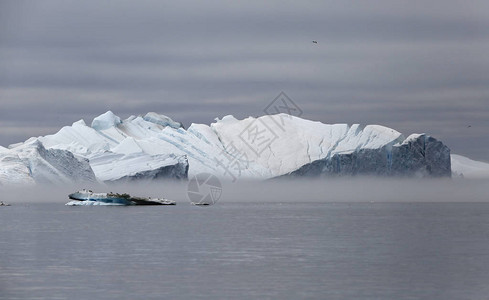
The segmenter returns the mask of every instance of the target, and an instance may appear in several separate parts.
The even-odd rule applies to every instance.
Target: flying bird
[[[311,42],[317,44],[319,43],[315,40],[314,40]]]

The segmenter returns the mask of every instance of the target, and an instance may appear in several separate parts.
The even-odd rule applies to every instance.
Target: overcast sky
[[[152,111],[167,115],[187,126],[191,123],[211,123],[215,117],[232,114],[239,118],[263,115],[265,107],[283,90],[303,111],[302,117],[327,123],[382,124],[406,134],[426,132],[446,143],[454,153],[489,162],[489,1],[391,1],[243,1],[239,3],[227,1],[0,1],[0,146],[22,141],[32,136],[50,134],[82,118],[88,123],[96,116],[110,110],[123,118]]]

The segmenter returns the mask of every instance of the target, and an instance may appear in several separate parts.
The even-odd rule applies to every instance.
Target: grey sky
[[[245,1],[237,3],[224,1],[0,1],[0,144],[4,146],[33,136],[49,134],[82,118],[88,121],[110,109],[121,117],[153,111],[167,115],[188,126],[192,122],[209,124],[216,117],[232,114],[239,118],[262,115],[265,107],[283,90],[304,112],[303,117],[327,123],[347,123],[380,124],[391,127],[407,135],[414,132],[426,132],[442,140],[456,153],[489,162],[489,3],[485,1],[386,1]]]

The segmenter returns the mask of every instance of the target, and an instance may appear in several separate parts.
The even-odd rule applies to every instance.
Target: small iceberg
[[[126,206],[126,204],[114,203],[108,203],[100,201],[86,201],[72,200],[65,204],[65,205],[70,206]]]
[[[175,201],[162,198],[155,198],[133,197],[126,193],[122,194],[114,193],[95,193],[89,190],[83,190],[70,194],[69,193],[69,197],[72,201],[65,204],[71,206],[103,205],[123,206],[134,205],[176,205]]]

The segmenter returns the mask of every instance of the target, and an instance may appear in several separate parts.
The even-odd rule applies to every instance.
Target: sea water
[[[489,292],[489,203],[356,203],[314,202],[286,203],[234,202],[221,201],[211,207],[197,207],[181,201],[176,206],[106,207],[68,207],[59,203],[19,204],[0,208],[0,299],[445,299],[486,299]]]

